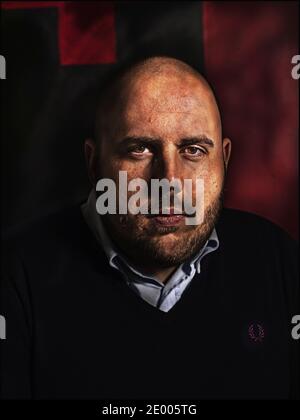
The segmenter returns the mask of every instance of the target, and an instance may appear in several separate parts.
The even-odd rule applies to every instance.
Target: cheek
[[[114,175],[114,178],[118,178],[119,171],[126,171],[127,173],[128,180],[130,180],[134,178],[141,178],[146,179],[147,175],[148,175],[147,166],[147,162],[145,161],[138,161],[122,160],[114,159],[113,161],[106,166],[110,168],[110,173]]]
[[[216,198],[216,197],[221,191],[223,180],[223,173],[220,171],[216,172],[214,172],[211,176],[204,180],[204,193],[206,200],[206,202],[209,202]]]
[[[211,167],[201,171],[197,175],[197,177],[203,180],[205,206],[209,204],[220,194],[223,182],[224,172],[222,166],[218,164],[218,166]]]
[[[120,193],[122,196],[122,192],[120,192],[120,182],[122,183],[122,189],[125,185],[126,193],[123,188],[122,191],[126,194],[127,200],[127,205],[130,197],[138,192],[139,188],[133,191],[128,191],[128,184],[133,180],[139,178],[143,179],[147,179],[147,171],[143,162],[132,162],[124,160],[119,160],[115,159],[114,161],[109,163],[105,164],[103,173],[103,177],[113,179],[116,185],[116,194],[117,206],[119,202]],[[119,171],[126,172],[126,177],[121,180],[120,173]]]

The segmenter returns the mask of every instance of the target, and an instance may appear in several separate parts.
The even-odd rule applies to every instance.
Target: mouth
[[[174,208],[170,208],[166,209],[160,209],[158,214],[152,215],[154,214],[149,214],[148,217],[158,225],[168,227],[175,226],[181,223],[185,219],[185,215],[178,211],[176,213]],[[169,214],[163,214],[163,210],[165,211],[164,212]]]
[[[166,226],[170,227],[171,226],[175,226],[179,224],[183,221],[184,221],[185,217],[184,215],[158,215],[156,216],[152,216],[152,218],[151,219],[157,224],[161,226]]]

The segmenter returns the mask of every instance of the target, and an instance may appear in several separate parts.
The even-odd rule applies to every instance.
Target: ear
[[[223,149],[223,156],[226,168],[226,170],[229,162],[229,161],[231,153],[231,140],[228,138],[224,138],[223,141],[222,145]]]
[[[95,143],[92,139],[86,139],[84,143],[84,149],[85,157],[88,173],[89,179],[93,186],[95,186],[97,181],[97,175],[96,177],[97,172],[96,169],[97,161],[96,156],[97,158],[97,147]]]

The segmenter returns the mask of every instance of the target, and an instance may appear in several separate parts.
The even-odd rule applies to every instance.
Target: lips
[[[160,208],[158,213],[152,214],[151,213],[151,209],[149,209],[149,217],[155,217],[159,216],[166,217],[174,215],[183,215],[183,213],[181,209],[178,210],[172,207],[173,208]],[[176,210],[178,211],[175,211]]]
[[[182,215],[157,215],[159,216],[155,216],[151,219],[153,220],[158,224],[164,226],[173,226],[177,225],[183,221],[184,220],[184,216]]]
[[[168,226],[174,226],[179,224],[185,219],[185,215],[182,212],[182,210],[177,210],[172,207],[173,208],[169,208],[159,209],[159,214],[149,214],[148,217],[152,220],[158,225],[167,227]],[[166,214],[163,214],[163,209]]]

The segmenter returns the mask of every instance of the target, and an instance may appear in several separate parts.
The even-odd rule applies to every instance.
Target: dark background
[[[291,78],[291,58],[298,53],[298,3],[293,1],[276,2],[30,2],[1,2],[1,54],[5,56],[7,64],[7,79],[1,81],[2,223],[4,233],[18,229],[21,225],[85,198],[90,188],[86,172],[83,153],[83,140],[92,134],[95,98],[100,82],[114,69],[133,58],[156,54],[165,54],[184,60],[205,74],[215,88],[223,112],[224,134],[233,140],[233,152],[229,170],[225,201],[228,206],[250,211],[265,217],[281,226],[294,237],[298,237],[298,82]]]

